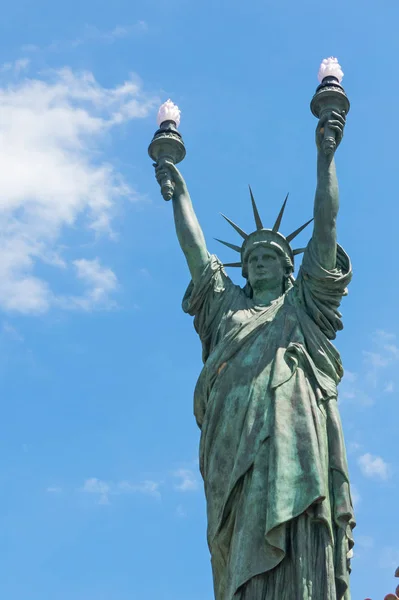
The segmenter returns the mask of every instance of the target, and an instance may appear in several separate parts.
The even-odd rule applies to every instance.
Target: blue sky
[[[315,182],[314,118],[309,109],[319,63],[326,56],[337,55],[345,73],[344,84],[352,104],[346,134],[336,157],[341,193],[339,240],[353,258],[354,278],[342,307],[345,328],[336,341],[348,373],[342,384],[340,402],[356,499],[357,527],[352,583],[354,600],[380,599],[395,587],[394,570],[399,563],[398,524],[398,437],[399,341],[397,256],[398,200],[397,100],[399,92],[397,73],[399,7],[395,1],[318,3],[314,1],[239,1],[115,0],[111,3],[14,0],[3,7],[0,28],[0,376],[2,407],[0,446],[0,532],[0,597],[12,600],[206,600],[212,598],[211,572],[205,538],[205,506],[197,465],[198,432],[192,413],[193,390],[201,365],[201,350],[190,319],[181,310],[181,299],[188,282],[188,272],[175,237],[170,204],[162,201],[146,150],[156,127],[157,106],[170,97],[180,106],[187,156],[182,167],[210,249],[226,261],[233,258],[228,249],[217,247],[214,236],[236,241],[219,211],[249,230],[252,226],[247,184],[251,184],[265,223],[272,223],[287,191],[291,191],[282,231],[288,233],[311,216]]]

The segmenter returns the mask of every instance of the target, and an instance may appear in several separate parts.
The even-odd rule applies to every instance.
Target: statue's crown
[[[233,263],[225,263],[224,266],[230,267],[241,267],[243,276],[247,279],[247,260],[250,253],[258,244],[266,245],[285,255],[290,261],[293,271],[294,265],[294,256],[304,252],[305,248],[291,249],[290,242],[314,219],[311,219],[286,237],[278,231],[279,230],[284,213],[288,198],[288,193],[285,199],[272,229],[264,229],[250,185],[249,187],[251,200],[256,227],[255,231],[249,234],[245,233],[241,228],[224,215],[222,215],[244,240],[242,247],[216,238],[216,240],[241,254],[241,261]]]

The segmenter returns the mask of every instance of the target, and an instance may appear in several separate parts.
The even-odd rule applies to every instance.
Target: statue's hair
[[[253,251],[255,249],[260,246],[263,246],[272,250],[277,253],[282,260],[285,270],[290,274],[292,274],[294,270],[294,266],[291,257],[285,252],[281,246],[274,244],[273,245],[266,241],[259,241],[253,243],[251,248],[248,251],[245,256],[243,266],[245,265],[245,272],[248,272],[248,263],[249,257]]]

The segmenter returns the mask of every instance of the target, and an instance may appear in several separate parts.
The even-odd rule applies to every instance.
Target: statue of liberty
[[[241,246],[222,241],[239,254],[241,260],[228,266],[240,266],[246,283],[242,288],[231,281],[219,259],[208,252],[203,233],[196,217],[185,181],[173,162],[164,159],[154,166],[159,184],[168,177],[173,185],[173,209],[177,236],[191,273],[191,281],[183,300],[183,310],[194,317],[194,325],[202,343],[204,365],[195,389],[194,412],[201,431],[200,466],[205,488],[208,525],[207,537],[211,556],[216,600],[350,600],[349,577],[354,520],[343,434],[337,404],[337,386],[344,373],[339,354],[331,342],[342,327],[339,305],[351,278],[351,261],[336,241],[336,224],[339,202],[334,154],[342,139],[345,123],[345,112],[333,111],[320,118],[316,131],[317,161],[317,186],[314,204],[313,233],[306,249],[293,250],[290,243],[308,223],[286,237],[280,231],[286,200],[272,229],[265,229],[251,191],[251,198],[256,230],[248,234],[227,218],[243,241]],[[297,279],[293,279],[294,257],[301,252],[305,252]],[[322,141],[326,128],[336,139],[327,153]]]

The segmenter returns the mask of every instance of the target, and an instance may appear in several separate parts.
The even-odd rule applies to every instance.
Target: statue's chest
[[[248,307],[235,310],[231,310],[226,314],[223,325],[223,337],[234,329],[242,327],[253,322],[261,322],[261,337],[265,339],[266,337],[275,340],[277,344],[291,337],[293,330],[297,329],[298,325],[298,316],[297,312],[290,304],[281,303],[268,307]]]

